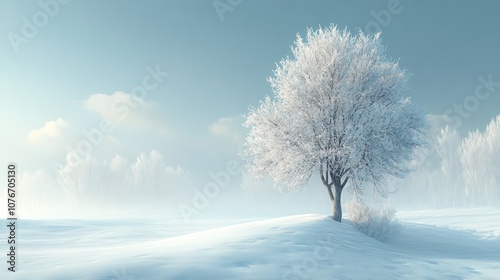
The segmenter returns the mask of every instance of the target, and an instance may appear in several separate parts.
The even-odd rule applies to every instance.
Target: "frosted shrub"
[[[346,204],[349,218],[357,229],[362,233],[368,236],[383,242],[388,240],[402,230],[402,225],[395,216],[396,210],[393,208],[377,208],[368,206],[360,202],[352,201]]]

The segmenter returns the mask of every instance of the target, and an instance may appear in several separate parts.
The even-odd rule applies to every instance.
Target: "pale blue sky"
[[[390,20],[384,24],[382,37],[387,49],[387,54],[413,73],[408,94],[431,113],[439,115],[470,98],[479,84],[478,77],[491,75],[493,81],[500,81],[500,16],[500,1],[418,1],[402,0],[398,3],[391,1],[244,1],[219,17],[211,1],[86,1],[74,0],[64,5],[25,43],[19,45],[17,54],[12,43],[12,33],[23,36],[24,17],[30,21],[43,10],[38,1],[0,1],[0,93],[2,162],[17,161],[27,168],[45,168],[49,162],[64,160],[65,146],[73,146],[82,138],[81,131],[97,128],[103,112],[85,109],[85,101],[97,93],[111,95],[118,91],[129,93],[147,74],[146,67],[158,67],[170,75],[144,99],[146,106],[118,125],[106,143],[95,149],[94,154],[106,158],[118,153],[133,159],[139,153],[156,149],[163,153],[168,163],[181,166],[195,173],[206,174],[206,170],[218,170],[233,156],[244,132],[237,117],[271,92],[266,80],[279,60],[287,55],[297,32],[304,34],[307,27],[328,26],[331,22],[355,32],[377,22],[375,14],[390,13],[388,6],[394,5]],[[477,110],[462,118],[463,124],[460,128],[463,132],[477,127],[482,129],[490,119],[500,113],[500,86],[495,86],[488,99],[479,102]],[[57,135],[28,139],[31,131],[43,128],[46,122],[65,120],[54,127]]]

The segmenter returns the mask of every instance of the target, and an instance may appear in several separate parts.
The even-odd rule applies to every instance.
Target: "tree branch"
[[[344,188],[346,184],[349,179],[349,177],[346,177],[344,181],[341,185],[341,188]]]

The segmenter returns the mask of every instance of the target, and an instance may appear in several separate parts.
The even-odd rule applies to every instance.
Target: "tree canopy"
[[[398,64],[386,58],[379,34],[372,36],[361,33],[355,37],[346,29],[340,30],[332,24],[329,28],[308,29],[305,41],[299,34],[292,49],[293,57],[282,59],[269,81],[274,93],[273,97],[268,96],[255,108],[251,108],[244,124],[251,129],[246,139],[245,155],[249,160],[248,169],[258,178],[271,177],[282,190],[294,190],[302,188],[313,174],[319,173],[325,185],[331,191],[332,184],[342,189],[349,180],[356,189],[361,189],[363,183],[371,182],[378,186],[387,175],[402,177],[410,170],[407,163],[412,159],[414,149],[424,143],[424,137],[428,124],[423,110],[411,102],[410,98],[402,95],[407,88],[408,73],[400,68]]]

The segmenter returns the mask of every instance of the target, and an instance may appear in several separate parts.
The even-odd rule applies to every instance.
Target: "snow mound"
[[[78,221],[78,226],[68,226],[67,232],[57,233],[63,241],[59,243],[52,241],[51,247],[43,246],[45,239],[55,236],[42,236],[36,239],[36,230],[42,232],[41,223],[26,223],[25,228],[32,231],[25,247],[20,247],[19,267],[14,279],[464,279],[494,279],[500,275],[500,237],[495,235],[500,227],[500,211],[487,211],[486,230],[481,230],[479,221],[474,230],[433,222],[442,220],[432,211],[403,213],[404,229],[397,239],[382,243],[358,232],[349,222],[337,223],[327,216],[317,215],[301,215],[247,222],[168,237],[167,231],[153,223],[126,223],[122,221]],[[465,224],[478,218],[479,210],[471,214],[464,211],[458,214],[452,211],[439,213],[448,217],[447,221],[455,225],[452,220],[460,220]]]

